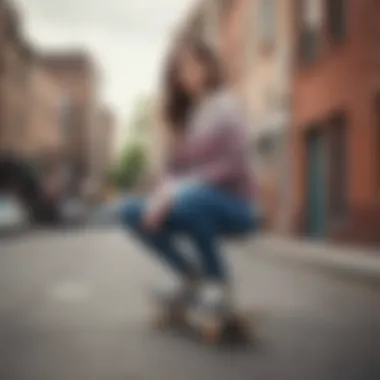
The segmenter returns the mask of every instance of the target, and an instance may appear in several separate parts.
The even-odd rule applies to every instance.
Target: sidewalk
[[[380,285],[380,249],[373,249],[345,246],[332,243],[311,241],[303,239],[297,239],[290,237],[267,234],[259,237],[254,238],[253,244],[262,252],[277,258],[297,261],[302,264],[316,266],[321,269],[332,270],[351,277],[376,283]]]

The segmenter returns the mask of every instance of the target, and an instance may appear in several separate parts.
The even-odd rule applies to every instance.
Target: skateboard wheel
[[[243,317],[238,316],[233,319],[227,324],[225,328],[226,338],[233,341],[238,342],[246,342],[250,340],[251,340],[251,330],[250,325],[248,320]]]
[[[166,313],[162,310],[156,310],[154,315],[153,318],[153,326],[157,328],[162,328],[168,325],[169,319],[167,313]]]
[[[244,333],[249,331],[250,325],[248,319],[244,317],[236,317],[236,319],[234,323],[235,324],[237,329]]]
[[[202,333],[203,339],[204,341],[209,344],[215,344],[219,342],[220,338],[220,330],[219,326],[215,325],[216,326],[207,326],[203,331],[203,335]]]
[[[155,315],[153,319],[154,325],[158,328],[167,328],[171,326],[175,326],[181,324],[185,321],[186,321],[186,315],[185,311],[181,310],[171,310],[162,308],[162,309],[158,308],[160,309],[156,310]]]

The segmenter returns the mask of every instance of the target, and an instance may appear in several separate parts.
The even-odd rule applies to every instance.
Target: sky
[[[173,30],[180,21],[194,0],[77,0],[73,1],[53,0],[15,0],[20,6],[24,15],[26,36],[39,48],[58,48],[63,47],[86,48],[93,54],[102,72],[102,80],[101,95],[105,102],[115,111],[117,118],[117,130],[115,138],[115,149],[120,148],[127,133],[127,121],[134,103],[139,96],[153,92],[157,85],[160,72],[160,66]]]

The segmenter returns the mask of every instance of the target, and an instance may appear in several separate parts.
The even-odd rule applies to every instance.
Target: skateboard
[[[248,312],[240,311],[229,312],[228,314],[213,310],[206,305],[202,305],[195,303],[186,308],[176,308],[172,306],[164,294],[155,294],[153,299],[154,303],[153,326],[161,330],[173,330],[182,334],[188,337],[194,338],[202,342],[210,345],[241,344],[248,344],[253,342],[254,335],[252,326],[253,322],[252,317]]]

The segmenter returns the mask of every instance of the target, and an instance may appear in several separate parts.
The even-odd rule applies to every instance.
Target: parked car
[[[0,192],[7,195],[3,202],[4,206],[4,215],[10,215],[10,209],[14,210],[19,207],[14,205],[19,204],[28,216],[28,220],[37,224],[55,224],[59,222],[58,204],[52,199],[47,196],[43,189],[40,179],[29,163],[16,157],[0,155]]]
[[[114,226],[120,224],[120,217],[123,206],[127,200],[127,198],[119,198],[121,199],[116,199],[109,202],[102,203],[93,209],[89,213],[87,219],[87,224],[94,226],[104,226],[102,227],[110,226]]]
[[[19,200],[16,196],[8,193],[0,193],[0,232],[6,232],[20,230],[28,226],[29,220],[28,212],[24,205]]]

